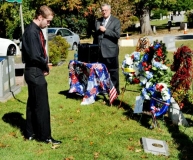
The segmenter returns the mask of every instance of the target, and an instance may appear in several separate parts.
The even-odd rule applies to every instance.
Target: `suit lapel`
[[[105,28],[109,28],[108,27],[112,22],[113,17],[111,15],[105,27]]]

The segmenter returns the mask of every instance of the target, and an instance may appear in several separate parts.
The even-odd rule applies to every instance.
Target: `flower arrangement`
[[[163,82],[169,85],[170,83],[172,73],[171,71],[166,65],[167,59],[166,61],[167,53],[168,53],[166,50],[165,44],[161,42],[155,41],[146,51],[139,65],[139,69],[141,74],[141,76],[146,77],[146,81],[145,79],[143,83],[142,81],[142,86],[143,84],[144,86],[147,81],[151,81],[153,84],[161,82]]]
[[[165,114],[168,108],[170,101],[171,96],[169,88],[172,73],[170,69],[166,65],[167,59],[166,61],[167,53],[166,49],[165,44],[161,42],[155,41],[154,43],[149,46],[149,47],[144,49],[143,52],[138,52],[136,51],[129,55],[128,54],[125,56],[125,60],[123,61],[122,66],[123,73],[127,78],[131,84],[136,83],[140,83],[141,87],[142,87],[141,94],[143,100],[151,100],[149,101],[153,103],[150,107],[154,116],[158,116],[162,114]],[[164,107],[159,108],[157,103],[155,103],[157,100],[162,102],[163,104],[164,102]],[[128,67],[130,72],[125,72]],[[151,99],[154,98],[154,100]]]
[[[147,48],[142,52],[138,52],[136,51],[129,55],[129,54],[126,55],[124,60],[122,64],[122,69],[123,73],[126,77],[126,81],[127,80],[132,84],[140,83],[142,87],[143,86],[149,81],[153,83],[163,82],[168,84],[168,86],[171,79],[171,77],[172,73],[169,68],[165,65],[167,54],[166,48],[164,43],[156,41],[154,43]]]
[[[171,67],[171,70],[176,72],[175,73],[171,80],[172,93],[173,97],[178,104],[179,104],[180,108],[183,108],[184,104],[183,103],[184,99],[190,96],[187,96],[189,90],[190,90],[191,83],[193,76],[192,72],[193,74],[192,58],[193,52],[189,47],[185,46],[180,46],[182,47],[178,48],[176,52],[174,52],[174,61]]]
[[[143,99],[150,100],[150,108],[153,115],[155,117],[165,114],[168,109],[168,108],[170,104],[171,94],[169,89],[167,85],[168,84],[162,83],[153,84],[150,82],[149,81],[143,89],[142,88],[142,92],[141,97],[142,95]]]
[[[136,51],[130,54],[126,54],[125,57],[124,61],[122,63],[122,68],[121,66],[123,74],[125,75],[126,81],[128,81],[132,84],[138,84],[140,81],[138,77],[139,73],[138,71],[138,67],[140,60],[141,53],[140,52],[136,52]]]

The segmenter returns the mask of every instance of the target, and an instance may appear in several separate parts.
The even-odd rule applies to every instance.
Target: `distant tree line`
[[[112,8],[112,14],[120,19],[122,28],[122,32],[128,32],[128,27],[139,21],[141,28],[141,33],[148,35],[152,33],[152,30],[150,24],[150,14],[152,10],[158,8],[166,10],[175,11],[190,10],[193,6],[193,0],[169,0],[165,1],[161,0],[102,0],[47,0],[22,0],[22,5],[24,25],[25,26],[30,23],[33,17],[33,14],[37,7],[41,5],[47,5],[51,7],[54,11],[56,16],[51,24],[51,27],[66,27],[79,34],[84,35],[88,37],[92,37],[94,26],[94,22],[97,17],[101,16],[100,6],[102,3],[106,3],[111,4]],[[21,29],[21,25],[19,11],[19,4],[13,3],[9,3],[5,1],[1,0],[0,3],[0,37],[3,37],[13,39],[17,39],[22,36]]]

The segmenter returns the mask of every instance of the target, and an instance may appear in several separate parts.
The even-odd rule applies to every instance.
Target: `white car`
[[[16,43],[9,39],[1,38],[0,39],[0,56],[9,56],[20,55],[21,53],[20,49]]]
[[[66,39],[66,40],[70,45],[70,49],[74,50],[74,49],[78,47],[78,45],[80,42],[80,40],[79,35],[66,28],[48,28],[48,35],[48,39],[52,39],[50,38],[49,37],[53,37],[53,34],[57,35],[61,35],[62,37]]]

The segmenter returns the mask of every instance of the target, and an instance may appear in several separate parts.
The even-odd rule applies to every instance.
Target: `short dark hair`
[[[39,15],[40,17],[40,15],[45,18],[46,18],[50,15],[54,16],[54,14],[53,10],[49,7],[45,5],[44,5],[40,7],[36,10],[35,15],[35,17],[33,17],[37,19]]]

